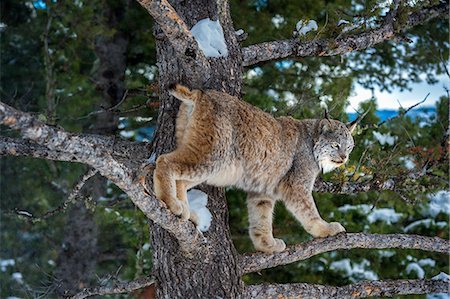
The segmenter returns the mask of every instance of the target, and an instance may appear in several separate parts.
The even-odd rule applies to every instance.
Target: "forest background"
[[[28,1],[6,0],[1,2],[1,95],[2,101],[20,110],[31,112],[42,121],[68,131],[114,135],[120,138],[151,143],[155,129],[159,105],[157,60],[151,16],[136,2],[122,0]],[[53,297],[85,287],[107,284],[115,280],[132,280],[152,273],[152,256],[147,219],[117,187],[97,174],[73,197],[73,188],[88,169],[85,165],[24,157],[11,157],[1,156],[0,277],[2,298]],[[327,182],[396,182],[392,188],[374,187],[356,194],[314,193],[322,217],[329,221],[339,221],[351,232],[390,233],[408,233],[449,238],[448,153],[447,149],[449,93],[443,85],[440,97],[427,98],[423,105],[428,109],[404,114],[408,106],[399,109],[400,116],[389,119],[377,117],[377,96],[367,99],[355,108],[358,112],[369,111],[355,137],[355,147],[348,165],[322,177]],[[448,80],[449,31],[447,19],[437,18],[402,33],[396,40],[388,41],[368,49],[339,56],[295,58],[251,66],[244,71],[243,99],[276,116],[289,115],[299,119],[322,117],[325,107],[333,118],[346,122],[353,116],[348,114],[349,101],[356,84],[370,90],[407,90],[419,82],[434,84],[443,79]],[[243,279],[246,283],[275,282],[283,283],[298,282],[343,285],[364,280],[407,278],[431,278],[442,272],[448,273],[448,255],[410,250],[348,250],[321,254],[305,261],[245,275]],[[352,23],[359,24],[355,31],[375,27],[375,17],[386,13],[391,2],[378,0],[330,1],[278,1],[230,1],[231,12],[236,30],[242,28],[247,36],[241,44],[248,45],[269,40],[291,37],[299,20],[317,20],[318,29],[297,38],[311,40],[338,35]],[[233,242],[240,253],[254,251],[247,233],[248,228],[245,194],[239,190],[227,189],[229,220]],[[281,204],[276,207],[274,233],[289,245],[312,239]],[[17,133],[2,126],[2,144]],[[418,9],[440,1],[408,1]],[[418,103],[424,100],[427,90],[420,90],[412,100]],[[427,298],[449,298],[444,295],[428,295]]]

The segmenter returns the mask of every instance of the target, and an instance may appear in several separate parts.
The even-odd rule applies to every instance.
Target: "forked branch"
[[[245,297],[255,299],[262,298],[266,299],[271,298],[322,298],[320,299],[333,298],[346,299],[374,297],[374,296],[389,297],[396,295],[425,294],[436,293],[447,293],[449,290],[449,281],[426,279],[418,279],[416,280],[399,280],[377,281],[366,281],[345,286],[339,287],[304,283],[286,284],[264,284],[247,286]]]
[[[378,234],[356,233],[349,233],[347,234],[341,234],[331,237],[315,239],[301,244],[290,246],[283,252],[271,254],[255,253],[245,254],[242,260],[241,267],[243,273],[247,273],[256,272],[265,269],[300,261],[322,253],[340,249],[351,249],[355,248],[378,249],[396,248],[401,249],[415,249],[449,254],[450,248],[450,241],[436,237],[428,237],[415,235],[397,234]]]
[[[244,66],[250,66],[261,62],[268,61],[277,60],[289,57],[328,56],[341,55],[353,51],[361,50],[372,47],[377,44],[394,38],[398,32],[394,27],[394,18],[388,19],[388,21],[378,28],[359,34],[350,35],[335,39],[323,39],[303,42],[296,38],[266,42],[249,46],[242,49],[243,61]],[[446,1],[438,5],[422,9],[418,12],[410,14],[407,21],[400,31],[404,31],[408,29],[438,17],[448,17],[449,3]]]
[[[45,124],[29,114],[15,109],[5,104],[0,101],[0,123],[20,131],[24,137],[33,141],[32,143],[4,137],[0,139],[0,146],[3,154],[24,154],[37,155],[43,158],[79,162],[89,165],[116,184],[120,188],[127,193],[135,205],[150,219],[171,233],[178,241],[182,249],[188,252],[198,250],[203,240],[202,236],[191,222],[182,220],[170,212],[153,194],[147,195],[143,187],[136,178],[136,163],[130,164],[129,159],[125,159],[127,146],[120,142],[118,147],[120,155],[116,157],[114,149],[115,139],[105,138],[100,136],[75,134]],[[142,157],[142,153],[136,156]]]

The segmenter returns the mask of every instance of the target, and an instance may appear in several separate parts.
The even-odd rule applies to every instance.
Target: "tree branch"
[[[59,151],[55,150],[51,150],[44,146],[40,145],[28,140],[6,137],[0,136],[0,156],[12,155],[13,156],[27,156],[37,158],[41,158],[50,160],[61,161],[65,161],[76,162],[76,158],[74,155]]]
[[[205,75],[209,73],[209,64],[203,52],[199,47],[197,42],[193,36],[185,22],[181,18],[167,0],[136,0],[142,7],[146,9],[160,27],[164,34],[168,39],[170,43],[177,53],[177,56],[187,65],[186,72],[198,73],[199,72]],[[192,77],[195,78],[199,75]],[[192,70],[189,68],[195,68]]]
[[[349,298],[362,298],[378,296],[387,297],[391,297],[395,295],[424,294],[437,293],[446,293],[450,290],[448,281],[427,279],[418,279],[416,280],[397,280],[375,281],[366,281],[345,286],[339,287],[304,283],[286,284],[264,284],[247,286],[244,297],[255,299],[262,298],[319,298],[323,299],[330,298],[338,298],[342,299]]]
[[[138,163],[129,160],[132,156],[127,159],[120,158],[124,161],[119,161],[114,152],[114,139],[98,138],[94,135],[88,135],[74,134],[46,125],[27,113],[19,111],[5,104],[0,101],[0,123],[20,131],[24,137],[32,140],[41,146],[39,150],[44,151],[43,146],[50,151],[61,152],[64,157],[73,156],[77,162],[85,163],[98,170],[101,174],[109,179],[130,196],[134,204],[150,219],[171,233],[178,241],[182,249],[187,252],[199,250],[204,241],[202,234],[196,229],[192,222],[183,220],[170,212],[163,203],[152,194],[147,195],[141,183],[136,179],[137,173],[137,165],[142,164],[143,160]],[[18,144],[24,145],[24,142]]]
[[[155,281],[153,277],[147,277],[141,278],[133,281],[125,282],[115,283],[111,286],[102,286],[91,288],[86,289],[69,298],[74,299],[81,299],[86,298],[90,296],[97,295],[117,294],[124,293],[129,293],[133,291],[147,287],[153,284]]]
[[[301,244],[289,246],[285,251],[272,254],[256,253],[244,254],[241,264],[243,274],[258,271],[307,259],[311,257],[322,253],[340,249],[364,248],[379,249],[395,248],[402,249],[415,249],[449,254],[450,248],[450,241],[436,237],[428,237],[415,235],[397,234],[392,234],[388,235],[382,234],[352,233],[340,234],[336,236],[311,240]]]
[[[385,22],[380,28],[375,29],[359,34],[351,35],[335,39],[325,39],[303,42],[296,38],[266,42],[249,46],[242,49],[243,61],[243,66],[250,66],[261,62],[281,59],[289,57],[328,56],[341,55],[353,51],[362,50],[373,46],[387,40],[393,39],[397,32],[394,26],[394,17],[389,22]],[[428,21],[437,17],[448,17],[449,4],[447,0],[446,3],[442,3],[436,6],[421,9],[420,11],[409,15],[406,24],[402,27],[400,31],[404,31],[410,28]]]

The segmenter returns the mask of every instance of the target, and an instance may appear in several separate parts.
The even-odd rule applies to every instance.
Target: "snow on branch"
[[[302,283],[288,284],[271,284],[251,285],[246,287],[246,293],[244,298],[250,298],[254,299],[263,298],[319,298],[323,299],[330,298],[362,298],[378,296],[385,297],[391,297],[395,295],[423,294],[440,293],[447,293],[449,288],[448,281],[428,279],[418,279],[414,280],[397,280],[375,281],[367,281],[339,287],[332,286]]]
[[[384,23],[381,27],[359,34],[346,36],[335,39],[327,39],[315,40],[303,42],[296,38],[261,43],[242,48],[243,62],[244,66],[250,66],[261,62],[282,59],[288,57],[327,56],[341,55],[353,51],[366,49],[387,40],[393,39],[396,35],[397,31],[394,27],[395,18],[388,18],[388,21]],[[449,3],[446,1],[438,5],[422,9],[409,15],[405,25],[399,31],[404,31],[410,28],[426,22],[433,18],[442,17],[448,17]]]
[[[179,56],[182,60],[191,64],[197,64],[204,67],[208,67],[209,65],[203,52],[200,50],[196,41],[186,24],[177,13],[167,0],[136,0],[140,5],[146,9],[160,27]]]
[[[285,251],[273,254],[257,253],[244,254],[241,263],[241,269],[244,274],[258,271],[307,259],[313,256],[326,252],[342,249],[364,248],[369,249],[385,249],[389,248],[408,249],[415,249],[449,254],[450,248],[450,241],[436,237],[428,237],[415,235],[397,234],[378,234],[356,233],[347,233],[325,238],[319,238],[300,244],[289,246]]]
[[[71,160],[89,165],[116,184],[120,188],[127,193],[135,205],[150,219],[171,233],[178,241],[181,248],[187,252],[198,250],[203,241],[202,235],[190,221],[181,220],[168,210],[165,205],[152,194],[147,194],[141,183],[136,179],[138,167],[136,161],[130,161],[130,157],[143,159],[137,163],[142,163],[145,159],[142,154],[127,157],[127,147],[123,142],[117,141],[113,138],[104,138],[100,136],[75,134],[47,125],[28,113],[20,111],[0,102],[0,123],[19,131],[26,138],[37,143],[20,142],[10,138],[1,138],[0,148],[7,148],[2,153],[9,154],[14,154],[15,148],[12,144],[25,148],[31,154],[38,152],[41,157],[50,159],[59,157],[63,160],[70,158]],[[119,144],[117,157],[115,143]],[[142,146],[137,146],[137,150],[143,150]],[[144,149],[143,154],[149,154]],[[25,155],[25,150],[20,153]],[[45,157],[46,152],[50,155]],[[128,143],[129,146],[135,143]]]
[[[135,279],[137,280],[127,282],[123,282],[115,283],[111,286],[102,286],[90,288],[85,289],[73,296],[68,298],[73,299],[81,299],[96,295],[104,295],[113,294],[128,293],[147,287],[151,285],[155,282],[154,278],[150,277],[144,277],[146,278]]]

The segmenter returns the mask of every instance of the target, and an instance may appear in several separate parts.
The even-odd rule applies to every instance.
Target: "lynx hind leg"
[[[265,195],[250,193],[249,192],[247,201],[249,218],[249,234],[256,250],[268,253],[279,252],[283,251],[286,247],[284,240],[273,238],[272,229],[273,210],[275,202],[275,200]]]

